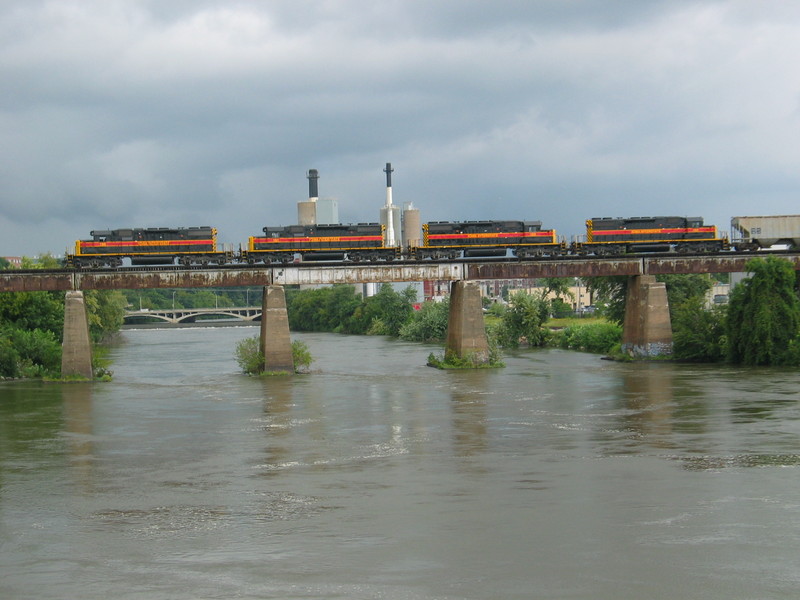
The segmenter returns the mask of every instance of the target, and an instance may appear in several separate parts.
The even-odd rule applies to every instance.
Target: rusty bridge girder
[[[305,284],[363,283],[508,279],[531,279],[547,277],[586,277],[618,275],[623,276],[670,274],[744,272],[746,262],[756,256],[763,257],[768,253],[732,254],[727,255],[699,256],[662,255],[613,258],[568,257],[556,259],[522,261],[518,260],[493,261],[467,260],[437,263],[429,261],[396,263],[299,264],[280,266],[237,266],[194,268],[173,267],[95,271],[59,270],[0,270],[0,292],[167,288],[233,287]],[[789,261],[800,271],[800,252],[774,254]]]

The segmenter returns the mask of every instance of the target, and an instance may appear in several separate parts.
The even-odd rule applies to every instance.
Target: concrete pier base
[[[262,306],[262,315],[260,339],[260,345],[265,361],[265,371],[285,371],[289,373],[294,373],[294,368],[284,288],[278,284],[264,287]]]
[[[621,350],[635,357],[652,357],[672,354],[672,332],[665,284],[657,282],[653,275],[642,275],[629,278]]]
[[[65,298],[65,312],[62,347],[62,360],[61,371],[62,377],[73,376],[79,376],[89,379],[93,378],[91,343],[83,292],[79,291],[67,291]]]
[[[489,347],[485,329],[480,291],[478,283],[469,281],[456,281],[451,284],[450,301],[446,347],[446,356],[453,354],[462,359],[468,359],[476,364],[485,364],[489,362]]]

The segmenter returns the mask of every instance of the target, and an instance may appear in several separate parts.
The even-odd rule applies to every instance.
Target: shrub
[[[253,337],[246,338],[238,342],[235,351],[235,357],[242,371],[248,374],[259,374],[264,373],[264,356],[260,348],[260,339],[258,335]],[[291,343],[293,360],[293,364],[295,372],[301,372],[307,370],[313,360],[307,345],[303,342],[296,340]]]
[[[622,327],[614,323],[596,323],[590,324],[570,326],[557,333],[557,342],[560,347],[570,349],[596,353],[607,353],[620,343],[622,334]]]
[[[402,340],[417,342],[428,342],[441,341],[445,339],[447,330],[449,313],[449,299],[442,302],[425,301],[420,309],[413,314],[411,319],[400,328],[399,336]]]

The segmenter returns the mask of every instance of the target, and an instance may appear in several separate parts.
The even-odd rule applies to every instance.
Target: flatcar
[[[65,266],[98,268],[105,267],[120,267],[123,263],[123,259],[129,259],[132,265],[163,265],[170,264],[195,265],[224,264],[233,260],[233,252],[219,250],[217,246],[217,231],[214,227],[203,226],[183,228],[136,228],[105,230],[96,230],[91,232],[92,239],[76,241],[74,254],[68,254],[65,260]]]
[[[695,252],[712,252],[727,249],[727,239],[718,235],[716,225],[704,225],[702,217],[660,216],[662,217],[593,218],[586,221],[586,233],[585,240],[574,243],[572,250],[574,254],[615,255],[639,252],[665,252],[676,251],[680,253]]]
[[[542,229],[540,221],[488,221],[447,222],[443,221],[429,222],[423,225],[423,234],[422,245],[411,250],[412,255],[418,259],[454,259],[458,258],[504,256],[510,251],[512,255],[522,258],[546,255],[559,255],[566,250],[565,244],[557,240],[555,229]]]
[[[380,223],[360,223],[358,224],[338,224],[294,225],[279,227],[263,227],[264,236],[250,236],[246,250],[242,250],[240,260],[249,264],[262,263],[292,263],[298,256],[303,260],[347,260],[355,262],[364,261],[383,261],[392,260],[400,257],[400,248],[385,246],[384,229]]]

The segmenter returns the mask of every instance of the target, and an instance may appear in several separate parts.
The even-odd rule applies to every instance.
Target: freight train
[[[92,239],[76,241],[74,253],[68,253],[64,266],[79,268],[120,267],[127,258],[131,265],[176,264],[184,265],[277,264],[318,260],[364,262],[404,260],[451,260],[468,258],[513,256],[522,259],[568,255],[620,256],[631,253],[652,252],[711,253],[731,249],[727,237],[719,232],[716,226],[705,224],[702,217],[666,217],[593,218],[586,221],[586,234],[569,244],[558,238],[555,230],[543,228],[540,221],[437,221],[424,224],[422,241],[405,246],[386,246],[383,226],[377,223],[273,226],[264,227],[262,235],[250,237],[246,246],[236,251],[218,246],[216,229],[211,227],[126,229],[91,231]],[[733,249],[743,251],[760,249],[777,242],[800,248],[800,216],[735,217],[731,220],[737,235]],[[766,237],[755,237],[755,232],[769,231]]]

